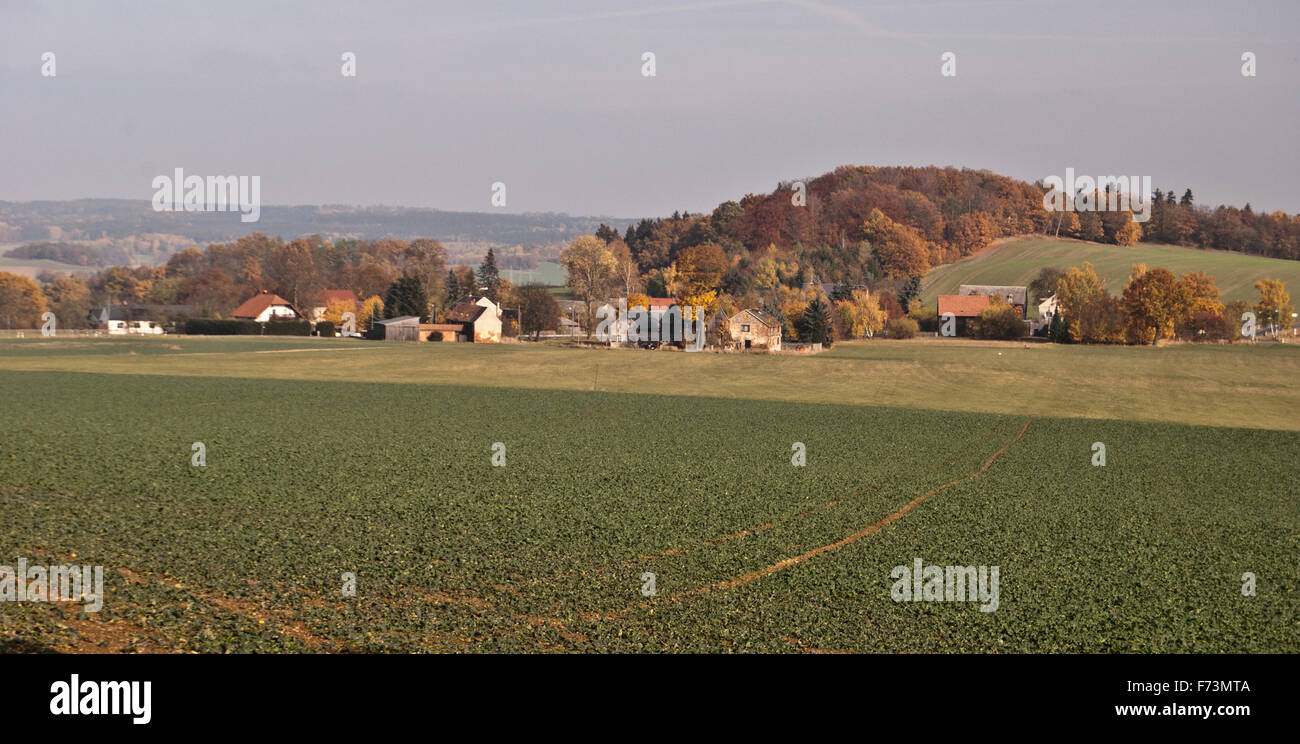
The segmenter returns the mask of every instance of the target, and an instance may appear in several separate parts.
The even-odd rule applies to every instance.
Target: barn
[[[948,314],[954,315],[957,335],[962,336],[967,334],[967,324],[971,318],[977,318],[990,302],[989,296],[980,294],[968,295],[939,295],[938,300],[938,313],[941,330]]]
[[[369,337],[376,340],[395,341],[420,341],[420,324],[418,316],[400,316],[394,318],[377,321],[372,325]]]
[[[958,290],[958,295],[964,296],[977,295],[988,297],[998,296],[1014,307],[1020,313],[1022,318],[1027,317],[1027,287],[1021,286],[999,285],[975,285],[961,284]]]

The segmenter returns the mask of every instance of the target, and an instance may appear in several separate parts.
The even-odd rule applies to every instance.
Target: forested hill
[[[1156,190],[1156,203],[1146,223],[1136,223],[1128,212],[1050,213],[1042,205],[1046,188],[987,171],[955,168],[845,166],[804,182],[805,199],[799,205],[798,182],[782,182],[774,192],[722,203],[709,214],[677,214],[665,219],[644,219],[617,236],[611,228],[601,228],[601,237],[624,240],[644,273],[666,269],[681,249],[702,244],[719,245],[731,266],[727,283],[731,290],[811,281],[853,285],[891,278],[918,277],[931,267],[967,256],[998,238],[1017,234],[1041,233],[1125,245],[1139,240],[1300,260],[1300,219],[1284,213],[1257,214],[1249,208],[1197,206],[1191,191]]]

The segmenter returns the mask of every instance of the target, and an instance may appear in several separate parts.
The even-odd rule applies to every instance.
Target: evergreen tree
[[[1059,311],[1054,313],[1048,327],[1047,337],[1054,343],[1062,343],[1063,326],[1062,315]]]
[[[487,297],[494,302],[499,302],[500,279],[493,251],[490,247],[476,275],[478,285]]]
[[[429,304],[427,295],[418,277],[404,273],[388,288],[384,300],[385,318],[391,318],[410,315],[419,317],[423,320],[428,320]]]
[[[603,223],[601,223],[594,235],[607,243],[607,244],[619,238],[617,230]]]
[[[808,305],[800,318],[798,328],[799,340],[804,343],[822,343],[827,349],[834,343],[834,331],[829,309],[820,297],[816,297]]]
[[[1193,201],[1193,196],[1192,192],[1190,188],[1185,190],[1185,191],[1179,203],[1183,206],[1192,206],[1194,202]]]
[[[461,298],[462,292],[459,279],[455,271],[449,271],[445,283],[446,299],[446,303],[448,307],[455,303]]]
[[[900,304],[905,312],[910,311],[910,303],[919,293],[921,278],[920,276],[911,276],[900,291],[898,297]]]

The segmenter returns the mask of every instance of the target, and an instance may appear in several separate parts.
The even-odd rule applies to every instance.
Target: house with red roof
[[[938,295],[938,308],[939,322],[941,331],[948,314],[954,315],[956,326],[956,335],[966,335],[967,324],[971,318],[976,318],[990,303],[989,295],[971,294],[969,295]]]
[[[267,322],[273,320],[292,320],[301,319],[301,314],[285,299],[273,293],[263,291],[241,304],[232,314],[232,318],[253,320],[257,322]]]

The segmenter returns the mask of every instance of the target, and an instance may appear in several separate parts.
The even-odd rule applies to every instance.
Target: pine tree
[[[445,282],[446,302],[448,308],[455,303],[461,298],[462,292],[459,279],[455,271],[449,271]]]
[[[494,302],[498,302],[499,294],[500,280],[493,249],[489,248],[477,273],[477,283],[487,297]]]
[[[1179,203],[1183,206],[1192,206],[1194,202],[1193,199],[1193,194],[1190,188],[1185,190],[1185,191]]]
[[[828,348],[834,343],[834,331],[829,309],[820,297],[816,297],[809,304],[804,311],[799,320],[798,329],[799,341],[806,343],[820,343]]]
[[[1058,310],[1053,316],[1049,324],[1047,336],[1053,343],[1061,343],[1063,331],[1062,315]]]
[[[911,276],[903,287],[899,293],[898,297],[900,304],[905,312],[910,311],[910,303],[919,293],[921,278],[920,276]]]
[[[429,307],[427,295],[418,277],[404,273],[388,288],[384,301],[386,318],[391,318],[410,315],[420,317],[422,321],[428,319]]]

